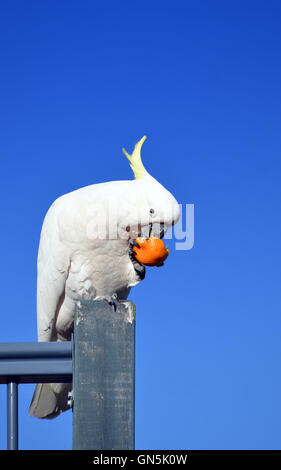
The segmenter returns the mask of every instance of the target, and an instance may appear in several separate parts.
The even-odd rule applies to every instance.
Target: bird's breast
[[[128,254],[128,245],[127,241],[121,240],[103,240],[103,243],[97,243],[93,249],[82,250],[78,249],[74,251],[71,257],[71,263],[68,278],[66,284],[66,295],[75,301],[83,299],[93,299],[97,297],[110,295],[135,283],[135,272]]]

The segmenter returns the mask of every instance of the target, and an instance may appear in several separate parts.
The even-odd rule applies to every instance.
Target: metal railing
[[[0,343],[0,384],[7,384],[7,450],[18,450],[18,385],[26,383],[66,383],[73,382],[74,403],[73,408],[73,437],[72,442],[74,450],[123,450],[134,449],[135,402],[135,305],[129,301],[116,302],[115,309],[107,301],[84,301],[76,307],[74,315],[74,332],[70,342],[13,343]]]
[[[7,384],[7,450],[18,450],[18,384],[33,383],[67,383],[72,381],[73,371],[73,341],[68,342],[45,342],[38,343],[34,342],[6,343],[0,343],[0,384]]]

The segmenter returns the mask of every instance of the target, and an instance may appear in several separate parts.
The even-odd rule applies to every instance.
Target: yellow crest
[[[136,179],[139,179],[144,177],[147,173],[147,172],[143,165],[141,158],[141,149],[143,144],[147,137],[145,136],[139,141],[138,141],[134,148],[132,155],[129,155],[125,149],[123,147],[122,150],[123,152],[128,159]]]

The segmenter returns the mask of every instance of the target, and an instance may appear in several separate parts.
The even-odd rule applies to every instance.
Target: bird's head
[[[122,149],[129,161],[134,174],[135,178],[128,187],[124,203],[125,210],[121,215],[121,224],[126,224],[126,229],[129,233],[131,238],[135,238],[139,235],[148,236],[153,235],[162,238],[166,232],[168,228],[176,223],[180,216],[180,208],[178,203],[172,194],[147,172],[142,162],[141,155],[141,149],[146,137],[145,135],[135,146],[133,152],[130,156],[125,149]]]

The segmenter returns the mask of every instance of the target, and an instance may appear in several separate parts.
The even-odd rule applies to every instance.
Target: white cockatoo
[[[180,214],[179,205],[173,195],[151,176],[144,167],[141,158],[141,148],[147,136],[144,136],[135,146],[132,156],[122,149],[129,161],[135,176],[135,180],[115,181],[90,185],[61,196],[52,204],[45,217],[41,233],[38,257],[37,300],[38,341],[70,341],[73,328],[75,305],[82,299],[105,299],[114,305],[114,301],[126,299],[132,286],[136,286],[145,276],[145,267],[134,258],[133,244],[138,235],[154,235],[161,238],[169,227],[178,221]],[[72,384],[37,384],[30,407],[29,414],[41,418],[53,418],[69,408],[68,395]]]

